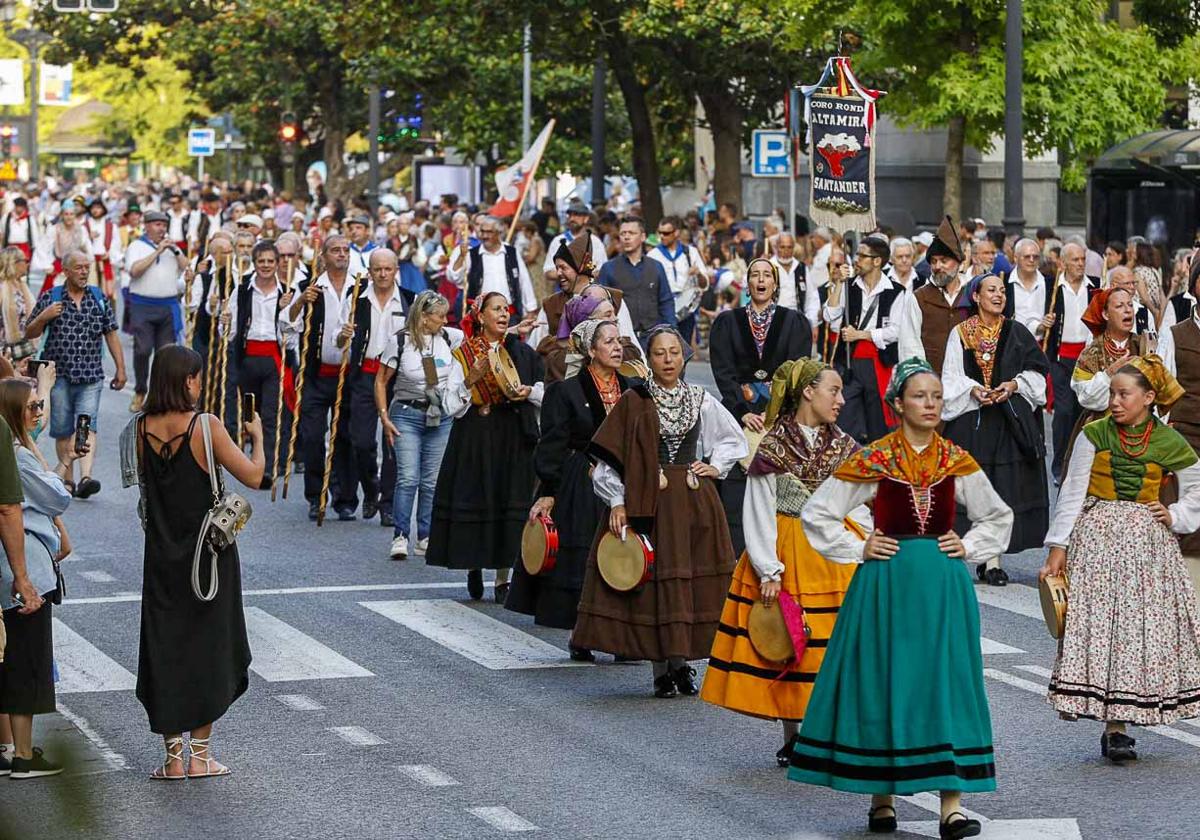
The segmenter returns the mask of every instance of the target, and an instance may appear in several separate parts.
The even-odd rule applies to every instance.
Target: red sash
[[[873,362],[878,393],[883,410],[885,422],[890,428],[898,425],[898,420],[885,397],[886,391],[890,381],[891,369],[883,364],[879,356],[879,350],[872,339],[864,339],[855,342],[852,353],[853,359],[868,359]]]
[[[52,269],[46,273],[42,286],[39,294],[43,294],[53,288],[55,279],[62,271],[61,259],[54,258]]]
[[[284,364],[278,343],[273,341],[253,340],[247,340],[245,350],[246,356],[268,357],[273,359],[280,376],[284,402],[289,411],[294,413],[296,409],[296,397],[293,371]]]
[[[318,370],[318,377],[337,377],[340,373],[340,365],[336,364],[332,364],[320,363]]]
[[[380,368],[380,361],[377,359],[368,359],[363,362],[360,369],[365,373],[372,375],[377,374]]]

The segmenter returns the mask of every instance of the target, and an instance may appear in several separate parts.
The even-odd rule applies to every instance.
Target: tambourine
[[[778,601],[774,601],[769,607],[757,599],[750,610],[747,625],[747,633],[752,646],[757,654],[763,659],[769,662],[784,664],[795,659],[795,646],[790,636]]]
[[[1065,576],[1053,575],[1040,580],[1038,588],[1043,615],[1047,628],[1052,638],[1061,639],[1064,632],[1068,601],[1068,582]]]
[[[522,384],[515,365],[510,355],[501,343],[494,350],[490,350],[488,354],[489,367],[498,385],[507,398],[511,400],[520,400],[520,391]]]
[[[737,462],[746,470],[748,470],[756,455],[758,447],[761,442],[766,435],[765,431],[760,432],[744,427],[743,432],[748,444],[748,454]]]
[[[532,520],[527,521],[523,529],[521,541],[521,557],[525,569],[531,576],[550,572],[555,567],[559,544],[559,537],[556,527],[549,516],[543,514]]]
[[[631,359],[623,361],[618,369],[619,374],[628,378],[639,378],[644,380],[649,378],[650,374],[649,370],[645,363],[638,359]]]
[[[651,578],[655,553],[648,538],[629,529],[623,533],[624,538],[615,536],[610,530],[605,532],[597,548],[597,562],[600,575],[605,584],[619,592],[633,592]]]

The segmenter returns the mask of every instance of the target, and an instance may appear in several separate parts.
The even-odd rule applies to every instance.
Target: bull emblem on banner
[[[861,146],[854,136],[843,133],[839,134],[826,135],[817,143],[816,150],[829,165],[832,176],[839,178],[844,176],[844,162],[855,157],[861,150]]]

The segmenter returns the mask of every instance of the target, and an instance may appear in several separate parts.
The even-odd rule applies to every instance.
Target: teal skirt
[[[988,792],[995,789],[991,723],[983,679],[978,605],[965,564],[940,552],[935,538],[902,539],[898,553],[888,561],[865,561],[851,580],[814,687],[788,772],[789,779],[864,794],[909,794],[924,791]]]

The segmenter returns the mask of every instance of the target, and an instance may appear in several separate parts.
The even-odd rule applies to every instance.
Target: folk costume
[[[1076,442],[1046,545],[1066,548],[1070,594],[1064,634],[1049,687],[1049,701],[1063,716],[1156,725],[1200,716],[1200,609],[1175,535],[1194,533],[1200,526],[1200,472],[1195,451],[1179,433],[1152,416],[1136,427],[1121,426],[1110,415],[1088,424]],[[1157,355],[1133,360],[1155,389],[1159,409],[1165,411],[1182,396],[1182,388],[1165,370]],[[1155,520],[1145,503],[1159,499],[1160,486],[1170,472],[1178,484],[1180,500],[1168,507],[1173,521],[1169,528]]]
[[[593,436],[629,386],[629,380],[615,372],[611,381],[605,382],[587,366],[561,382],[548,386],[541,413],[541,435],[535,450],[533,462],[539,485],[536,495],[554,497],[552,516],[559,539],[556,563],[551,571],[536,576],[528,574],[520,563],[516,565],[512,585],[505,604],[506,609],[533,616],[536,624],[567,629],[575,627],[589,551],[599,528],[606,527],[605,506],[593,489],[591,475],[592,460],[587,453]],[[612,321],[585,321],[573,331],[573,340],[584,353],[590,347],[598,326]]]
[[[946,288],[931,281],[911,290],[903,302],[898,339],[898,354],[900,358],[922,357],[926,359],[939,376],[942,372],[947,343],[954,328],[970,313],[959,304],[964,298],[969,302],[964,282],[955,293],[947,293]],[[927,253],[927,257],[946,256],[962,264],[965,255],[955,227],[947,215],[941,223]]]
[[[656,554],[652,578],[634,592],[617,592],[602,581],[597,564],[598,531],[589,556],[572,645],[654,663],[656,679],[679,676],[675,683],[691,681],[686,661],[703,658],[709,654],[734,565],[727,524],[713,479],[702,477],[689,482],[689,465],[699,459],[711,464],[722,478],[736,461],[748,454],[745,437],[731,414],[705,389],[680,380],[674,389],[667,389],[650,380],[627,391],[596,433],[588,452],[597,459],[592,479],[595,491],[605,504],[604,523],[610,508],[624,504],[630,529],[647,536]]]
[[[812,346],[812,328],[801,312],[781,306],[772,300],[760,311],[752,305],[727,310],[718,315],[709,331],[709,352],[713,376],[724,406],[740,424],[747,413],[762,414],[767,408],[772,378],[782,363],[810,356]],[[746,547],[742,516],[746,484],[746,469],[736,463],[719,488],[729,524],[735,557],[740,556]]]
[[[1185,393],[1170,411],[1171,426],[1200,454],[1200,321],[1194,309],[1192,314],[1161,332],[1158,348],[1165,369],[1177,379]],[[1181,548],[1193,580],[1200,593],[1200,533],[1180,536]],[[1177,485],[1172,482],[1164,486],[1163,503],[1168,504],[1177,500]]]
[[[547,384],[561,381],[574,375],[586,361],[584,356],[572,348],[571,334],[580,324],[593,317],[593,313],[603,300],[588,293],[569,298],[559,318],[556,334],[542,339],[536,346],[537,352],[542,358],[545,371],[545,380]],[[644,364],[644,355],[640,345],[632,338],[623,334],[620,337],[624,362],[635,361]],[[604,289],[607,294],[612,290]]]
[[[1151,351],[1150,338],[1144,334],[1132,334],[1123,341],[1118,341],[1106,335],[1103,315],[1111,290],[1102,290],[1093,296],[1083,316],[1083,321],[1093,335],[1093,339],[1081,353],[1077,360],[1071,379],[1071,387],[1081,412],[1070,437],[1070,444],[1074,443],[1084,426],[1108,413],[1110,376],[1107,372],[1107,368],[1125,355],[1144,356]]]
[[[931,442],[918,451],[899,429],[850,457],[817,489],[800,514],[811,547],[830,561],[851,564],[861,561],[842,604],[791,760],[790,779],[863,794],[908,794],[923,791],[987,791],[995,788],[991,725],[983,679],[978,604],[965,565],[940,551],[936,537],[953,529],[956,502],[965,505],[973,527],[961,538],[968,559],[997,555],[1008,543],[1013,516],[969,453],[934,433]],[[875,530],[899,540],[900,550],[887,561],[862,560],[864,542],[845,528],[843,520],[857,505],[874,501]],[[899,365],[888,395],[897,395],[904,380],[917,372],[933,372],[922,359],[909,359]]]
[[[748,523],[747,546],[736,567],[713,645],[700,697],[706,701],[747,715],[793,722],[802,720],[841,604],[857,566],[830,562],[822,557],[809,544],[799,518],[801,510],[814,490],[844,461],[861,447],[855,440],[832,424],[815,427],[802,426],[794,415],[796,395],[829,368],[817,360],[807,359],[782,363],[774,376],[769,411],[770,430],[759,445],[746,482],[745,516]],[[761,599],[760,584],[770,580],[782,582],[782,588],[802,609],[812,633],[801,659],[786,667],[763,659],[754,649],[748,634],[750,608]],[[857,524],[846,524],[862,536],[870,527],[870,517],[856,514]]]
[[[1056,316],[1045,345],[1045,352],[1051,366],[1051,389],[1053,408],[1052,434],[1053,452],[1051,470],[1056,480],[1063,475],[1071,440],[1082,409],[1071,386],[1077,361],[1091,339],[1090,329],[1082,319],[1092,300],[1101,290],[1100,278],[1085,276],[1077,293],[1064,276],[1060,277],[1052,294],[1053,303],[1050,313]]]

